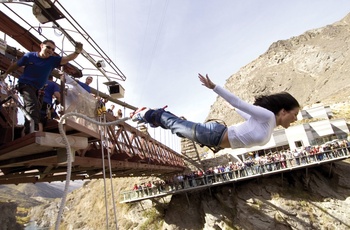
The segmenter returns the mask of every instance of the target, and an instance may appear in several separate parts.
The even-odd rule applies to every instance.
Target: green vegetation
[[[294,203],[291,201],[290,200],[286,200],[285,203],[285,205],[290,207],[294,206]]]
[[[302,199],[299,203],[303,210],[304,211],[308,214],[310,222],[313,223],[316,221],[313,209],[312,208],[311,206],[310,208],[310,203],[307,201],[303,200]]]
[[[300,207],[308,207],[308,202],[304,200],[300,200],[299,203]]]
[[[271,193],[271,195],[272,199],[276,199],[280,198],[280,197],[279,193]]]
[[[315,197],[309,192],[304,190],[300,190],[294,189],[284,188],[283,194],[284,193],[289,195],[293,198],[292,199],[298,200],[296,199],[305,200],[315,200]]]
[[[237,230],[242,229],[237,226],[229,227],[231,226],[225,226],[225,230]]]
[[[247,210],[248,209],[249,211],[248,212],[252,214],[256,214],[260,215],[261,214],[261,210],[259,206],[255,204],[248,204]]]
[[[28,214],[30,210],[29,208],[19,207],[17,207],[16,218],[16,222],[21,225],[23,226],[25,224],[29,223],[30,220],[30,216],[29,218]]]
[[[275,216],[274,216],[276,221],[280,223],[284,223],[285,221],[283,217],[280,213],[281,212],[276,212]]]
[[[232,230],[237,229],[233,227],[234,225],[232,221],[230,219],[224,218],[223,221],[225,224],[225,228],[223,229],[228,230]]]
[[[316,222],[316,218],[314,214],[313,210],[310,206],[307,211],[309,216],[309,219],[311,223],[315,223]]]
[[[259,211],[263,208],[261,207],[265,204],[260,200],[258,199],[253,199],[253,201],[250,205],[248,202],[248,205],[253,209],[257,211]]]
[[[127,219],[123,225],[124,228],[125,226],[125,229],[131,229],[135,226],[132,225],[134,225],[132,221],[128,220]]]
[[[142,230],[157,229],[161,229],[162,226],[164,221],[163,218],[164,216],[155,209],[149,209],[143,213],[143,218],[144,216],[147,220],[141,225],[139,229]]]

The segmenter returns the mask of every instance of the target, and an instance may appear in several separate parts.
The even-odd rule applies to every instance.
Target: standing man
[[[107,112],[109,113],[114,117],[115,117],[114,114],[114,110],[115,106],[113,103],[108,110],[107,108]]]
[[[46,40],[41,43],[40,48],[41,48],[40,52],[29,52],[23,55],[17,62],[10,65],[4,76],[6,76],[19,68],[23,66],[24,70],[18,81],[18,89],[22,96],[24,101],[24,106],[26,110],[31,117],[34,121],[35,125],[34,130],[39,130],[40,114],[40,107],[38,99],[38,90],[42,88],[47,81],[49,76],[53,69],[57,68],[61,65],[64,65],[73,60],[81,53],[83,47],[82,43],[75,43],[75,52],[69,55],[63,57],[59,56],[53,56],[55,48],[56,48],[55,43],[51,40]],[[30,123],[25,117],[25,125],[24,133],[27,134],[30,132]]]
[[[88,76],[85,81],[85,83],[78,81],[77,81],[79,85],[83,88],[88,92],[91,93],[91,89],[89,85],[91,84],[93,80],[92,76]]]

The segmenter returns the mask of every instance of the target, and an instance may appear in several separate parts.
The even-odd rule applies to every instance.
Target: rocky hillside
[[[185,193],[154,200],[147,200],[140,203],[126,204],[119,204],[120,197],[115,195],[116,201],[117,223],[120,229],[165,229],[169,230],[196,229],[311,229],[350,229],[350,223],[348,217],[350,213],[350,180],[348,176],[350,172],[349,161],[343,161],[332,165],[328,164],[309,169],[307,173],[305,169],[289,173],[256,179],[218,187],[212,187],[210,191],[206,190],[188,193],[188,201]],[[104,195],[103,180],[91,182],[83,187],[69,194],[61,229],[107,229],[106,214]],[[58,211],[59,199],[54,202],[34,209],[32,214],[40,227],[54,226]],[[118,194],[123,190],[131,188],[137,178],[123,178],[113,180],[114,193]],[[113,213],[113,206],[110,185],[110,181],[107,181],[108,207],[108,229],[115,229],[116,224]]]
[[[28,220],[27,214],[30,209],[35,206],[44,205],[49,202],[53,199],[62,197],[63,192],[64,188],[64,183],[55,182],[53,183],[42,183],[30,184],[8,185],[0,185],[0,209],[2,214],[0,216],[0,230],[5,229],[23,229],[19,224],[16,224],[16,218],[18,223],[26,223]],[[82,182],[72,182],[69,190],[72,191],[82,185]]]
[[[188,194],[188,201],[185,194],[172,196],[165,199],[149,200],[139,203],[122,205],[118,203],[120,191],[131,188],[134,183],[140,180],[148,180],[148,178],[122,178],[113,180],[118,225],[120,229],[264,229],[349,229],[350,201],[350,173],[349,160],[329,165],[324,165],[307,170],[294,171],[290,173],[237,183]],[[239,70],[227,80],[225,87],[232,91],[245,100],[252,101],[256,95],[287,91],[294,95],[302,105],[307,106],[319,102],[332,106],[337,109],[337,115],[345,117],[348,113],[346,106],[349,99],[350,80],[348,68],[350,64],[349,46],[350,14],[342,20],[326,27],[308,31],[297,37],[273,43],[265,53]],[[96,180],[69,194],[63,217],[62,229],[106,229],[104,193],[104,184],[102,180]],[[53,226],[57,215],[59,200],[32,210],[32,216],[41,227]],[[210,110],[208,118],[219,118],[225,120],[228,125],[238,121],[236,116],[228,116],[232,111],[221,98],[217,98]],[[112,193],[110,187],[107,191],[108,197],[108,228],[115,229],[116,223],[113,216]]]
[[[321,102],[330,106],[335,103],[346,104],[349,100],[350,80],[349,76],[350,72],[350,49],[349,51],[350,39],[349,35],[350,29],[350,13],[344,19],[331,25],[321,28],[308,31],[299,36],[273,43],[266,52],[250,63],[243,67],[226,81],[225,87],[243,99],[252,102],[257,95],[268,94],[283,91],[287,91],[297,98],[302,106],[309,106],[315,103]],[[218,97],[212,106],[208,118],[219,118],[223,120],[228,124],[236,124],[239,118],[232,110],[222,98]],[[233,116],[227,116],[227,114],[233,114]]]

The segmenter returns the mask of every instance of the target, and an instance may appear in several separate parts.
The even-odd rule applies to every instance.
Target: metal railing
[[[222,184],[235,182],[237,181],[250,179],[266,175],[286,172],[298,169],[310,167],[332,162],[346,159],[350,157],[350,147],[343,147],[314,154],[309,154],[297,157],[287,157],[285,160],[281,161],[268,162],[264,164],[258,164],[249,166],[245,165],[238,169],[232,170],[228,170],[224,172],[209,174],[205,174],[201,176],[193,177],[188,177],[182,180],[175,180],[171,182],[154,185],[151,187],[143,187],[137,190],[128,190],[120,193],[120,202],[122,203],[139,201],[152,198],[170,195],[195,189],[204,188]]]

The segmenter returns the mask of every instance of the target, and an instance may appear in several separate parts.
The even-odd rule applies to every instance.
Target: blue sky
[[[223,85],[230,76],[265,52],[273,42],[290,38],[301,34],[308,30],[325,26],[340,20],[350,11],[350,1],[318,0],[305,1],[249,0],[244,1],[230,0],[176,0],[162,1],[158,0],[90,1],[71,1],[66,0],[61,2],[69,12],[74,12],[75,17],[79,22],[110,56],[126,76],[127,80],[121,84],[125,87],[125,100],[132,105],[141,106],[160,107],[168,104],[170,111],[196,121],[202,121],[206,118],[210,107],[216,99],[216,94],[205,88],[198,82],[197,73],[208,73],[212,80],[218,84]],[[79,4],[84,4],[84,15],[75,10]]]
[[[322,27],[340,20],[350,12],[350,0],[297,0],[293,1],[261,0],[157,0],[73,0],[61,0],[60,2],[108,55],[127,77],[126,82],[120,82],[125,89],[125,96],[124,101],[135,106],[161,107],[168,104],[169,110],[178,115],[184,115],[187,119],[200,122],[204,120],[216,98],[216,94],[202,86],[197,77],[198,73],[208,74],[216,84],[224,85],[228,78],[242,67],[254,60],[266,51],[273,42],[290,38],[301,34],[308,30]],[[34,15],[30,15],[27,20],[32,19]]]

